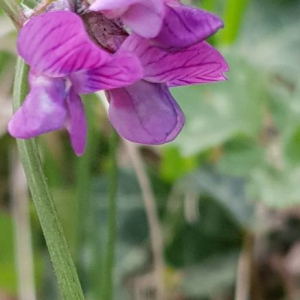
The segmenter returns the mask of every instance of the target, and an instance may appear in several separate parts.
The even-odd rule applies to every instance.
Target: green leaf
[[[163,179],[169,182],[171,182],[175,181],[187,173],[191,171],[197,167],[197,162],[196,157],[190,156],[192,157],[182,157],[177,147],[164,147],[162,150],[162,160],[160,168],[161,175]]]
[[[254,64],[262,70],[275,73],[290,80],[297,80],[299,73],[300,58],[299,53],[300,41],[298,37],[300,22],[299,16],[300,6],[300,1],[284,1],[285,5],[277,1],[251,1],[240,37],[236,46],[238,53],[243,55],[249,61]]]
[[[212,298],[211,297],[228,289],[234,284],[236,276],[237,263],[238,259],[238,253],[226,253],[215,256],[208,259],[200,264],[184,270],[183,275],[183,287],[185,294],[189,297],[206,297]]]
[[[199,195],[208,195],[214,198],[220,205],[226,209],[231,216],[233,220],[243,228],[250,228],[253,214],[253,207],[246,196],[245,187],[245,182],[239,178],[230,177],[221,175],[214,172],[202,170],[193,173],[185,177],[177,183],[176,188],[179,192],[184,193],[187,191],[195,193]]]
[[[225,144],[223,148],[223,154],[220,160],[217,165],[218,169],[221,173],[226,174],[233,176],[239,176],[243,177],[251,175],[252,172],[266,163],[265,159],[266,155],[264,149],[258,145],[256,139],[246,139],[242,137],[237,138],[232,140]]]
[[[289,140],[287,142],[285,148],[285,153],[287,158],[292,165],[298,164],[299,166],[300,162],[300,123],[295,129]]]
[[[290,87],[287,87],[283,85],[275,86],[277,85],[271,85],[270,90],[270,98],[269,105],[275,125],[275,127],[278,132],[277,136],[278,142],[277,141],[278,147],[282,153],[282,159],[288,166],[292,168],[300,164],[300,149],[299,145],[300,139],[300,84],[298,84],[292,92]]]
[[[264,203],[265,204],[272,207],[281,208],[289,207],[300,203],[300,187],[299,183],[300,173],[300,168],[287,168],[280,170],[278,170],[270,167],[255,171],[252,175],[252,180],[248,188],[248,194],[251,198]]]
[[[235,58],[230,56],[229,63],[231,70],[229,74],[229,80],[226,82],[207,85],[176,88],[171,91],[180,104],[186,116],[186,123],[184,129],[171,145],[177,145],[183,156],[190,156],[206,150],[209,148],[217,146],[238,135],[252,136],[256,136],[263,123],[264,89],[265,79],[264,75],[257,70],[252,69],[244,60]]]

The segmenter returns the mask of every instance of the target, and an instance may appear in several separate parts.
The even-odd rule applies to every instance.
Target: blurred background
[[[116,258],[114,288],[115,300],[248,300],[300,300],[300,53],[300,0],[205,0],[185,2],[214,12],[224,19],[226,27],[210,40],[225,56],[230,66],[227,82],[173,89],[172,92],[186,114],[186,124],[182,132],[174,142],[160,147],[139,147],[120,141],[117,148],[118,166],[118,192]],[[105,112],[98,97],[94,95],[84,99],[89,123],[88,147],[84,157],[78,158],[72,153],[66,131],[41,136],[38,140],[45,170],[73,257],[75,261],[87,300],[100,300],[107,238],[108,193],[110,186],[110,164],[109,141],[112,131]],[[5,130],[12,113],[12,87],[16,57],[16,33],[8,18],[0,11],[0,280],[0,300],[51,300],[60,298],[48,253],[35,210],[29,195],[17,155],[15,142]]]

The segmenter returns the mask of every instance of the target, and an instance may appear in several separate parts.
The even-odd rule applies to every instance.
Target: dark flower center
[[[87,32],[92,40],[98,45],[111,53],[115,53],[119,48],[124,41],[128,36],[128,35],[120,19],[108,19],[102,14],[98,12],[92,12],[88,10],[90,4],[85,0],[75,0],[75,12],[80,15],[85,25]]]
[[[128,36],[128,34],[125,30],[120,20],[116,19],[114,20],[108,19],[100,13],[92,12],[82,13],[81,17],[85,25],[87,32],[93,41],[100,46],[111,53],[115,53]]]

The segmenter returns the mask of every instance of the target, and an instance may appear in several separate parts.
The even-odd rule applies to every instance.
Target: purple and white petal
[[[94,11],[100,11],[104,13],[104,14],[116,12],[115,13],[113,17],[119,17],[132,5],[144,1],[142,0],[96,0],[90,5],[89,10]]]
[[[87,128],[87,124],[84,111],[84,107],[81,99],[77,93],[71,88],[68,95],[67,99],[68,115],[68,119],[66,125],[66,127],[69,133],[72,146],[77,156],[81,156],[84,152],[86,144]]]
[[[98,68],[82,72],[75,73],[70,76],[73,85],[77,93],[83,94],[88,93],[92,93],[96,91],[114,89],[122,87],[128,86],[140,80],[143,76],[143,69],[139,60],[133,53],[123,51],[115,55],[111,61],[105,64]]]
[[[145,38],[152,38],[158,35],[161,29],[163,22],[165,11],[163,0],[97,0],[90,6],[90,10],[96,11],[100,11],[108,17],[111,18],[115,18],[120,17],[125,25],[129,27],[133,31]]]
[[[17,46],[20,55],[37,73],[52,77],[60,77],[68,75],[73,72],[95,68],[110,60],[110,55],[106,52],[98,47],[91,41],[87,34],[84,26],[79,16],[74,13],[65,11],[55,11],[42,14],[29,20],[21,30],[19,34]]]
[[[64,100],[66,95],[65,90],[65,82],[61,79],[54,79],[41,76],[36,76],[32,75],[30,79],[31,89],[22,106],[16,111],[8,125],[8,130],[11,135],[17,138],[23,138],[21,139],[31,138],[44,133],[60,129],[63,128],[66,117],[66,110],[64,104]]]
[[[152,38],[157,36],[161,30],[165,14],[165,9],[162,0],[144,0],[139,3],[131,6],[131,8],[124,13],[122,17],[122,20],[125,25],[132,29],[132,31],[145,38]]]
[[[178,52],[167,52],[152,45],[151,42],[136,35],[131,35],[122,46],[122,50],[131,51],[139,57],[144,69],[144,79],[148,81],[155,82],[166,83],[170,86],[177,86],[186,85],[207,83],[227,80],[223,73],[228,71],[228,66],[222,55],[214,48],[206,42],[202,42],[184,49]]]
[[[108,95],[110,103],[109,110],[109,117],[112,124],[120,135],[127,140],[138,143],[147,144],[162,144],[172,141],[180,132],[184,124],[184,116],[180,108],[165,85],[161,84],[155,84],[144,81],[141,81],[129,87],[108,91]]]
[[[215,33],[219,29],[223,27],[223,23],[220,18],[213,14],[200,9],[180,4],[178,1],[166,1],[165,10],[165,16],[162,28],[157,36],[153,39],[153,43],[157,46],[168,50],[169,51],[177,51],[181,49],[203,41]]]

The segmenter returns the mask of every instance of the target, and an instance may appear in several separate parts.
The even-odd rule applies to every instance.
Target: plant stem
[[[62,227],[57,214],[56,207],[45,178],[39,153],[37,144],[35,139],[30,139],[26,140],[17,140],[20,156],[25,172],[29,186],[45,238],[47,245],[62,294],[64,300],[83,300],[84,297],[76,271],[63,231]],[[14,88],[14,110],[17,110],[21,105],[28,91],[27,77],[28,73],[28,68],[22,59],[18,58]]]
[[[223,31],[221,33],[219,37],[219,43],[222,45],[227,45],[233,43],[236,39],[240,30],[243,19],[244,11],[245,13],[248,3],[249,0],[227,0],[227,2],[224,17],[224,21],[225,27]]]
[[[85,256],[85,252],[90,241],[94,241],[95,238],[91,221],[91,216],[94,208],[93,207],[91,192],[92,186],[92,174],[91,174],[96,154],[96,146],[99,138],[93,126],[95,119],[94,103],[91,95],[88,95],[85,104],[85,113],[88,124],[87,143],[85,154],[81,157],[76,159],[77,163],[76,170],[77,202],[77,225],[75,245],[76,253],[76,260],[82,282],[83,290],[87,292],[90,288],[90,285],[92,281],[93,274],[91,274],[86,266]]]
[[[48,6],[54,2],[56,0],[45,0],[43,1],[36,6],[32,15],[33,16],[35,16],[45,12]]]
[[[158,214],[156,208],[156,203],[154,194],[140,153],[138,147],[134,144],[126,140],[123,140],[134,169],[136,173],[137,177],[142,193],[150,230],[150,239],[152,251],[154,262],[154,279],[156,283],[157,291],[157,295],[156,299],[163,300],[165,299],[164,271],[165,267],[163,251],[163,240],[162,231],[160,223]]]
[[[203,9],[208,11],[212,11],[213,12],[215,10],[216,6],[216,0],[203,0],[205,1],[201,1],[201,5],[198,5]]]
[[[250,299],[251,281],[251,273],[253,249],[253,237],[251,233],[249,232],[245,232],[244,235],[243,248],[242,248],[238,263],[237,275],[235,295],[235,300],[246,300]]]
[[[34,278],[33,255],[31,240],[30,215],[29,212],[29,197],[26,179],[21,162],[14,146],[12,150],[11,167],[11,178],[10,182],[11,192],[12,209],[15,227],[15,244],[16,260],[18,276],[18,292],[20,300],[36,300]]]
[[[154,263],[154,270],[153,274],[156,287],[157,291],[157,295],[156,299],[165,300],[164,268],[165,270],[164,253],[164,248],[162,231],[157,211],[156,210],[156,203],[154,194],[140,153],[138,147],[134,144],[124,139],[122,139],[127,151],[135,172],[142,192],[145,209],[147,215],[150,231],[150,240],[152,251]],[[109,106],[105,93],[99,91],[98,95],[101,101],[107,111]]]
[[[119,140],[118,134],[114,130],[110,139],[110,177],[109,192],[108,215],[108,238],[103,267],[103,273],[102,282],[103,286],[102,299],[105,300],[113,300],[114,280],[115,249],[117,230],[117,222],[116,218],[117,212],[117,198],[118,176],[117,153],[118,140]]]
[[[0,8],[7,14],[14,24],[17,29],[20,29],[26,18],[25,17],[20,7],[15,1],[11,0],[0,0]]]

